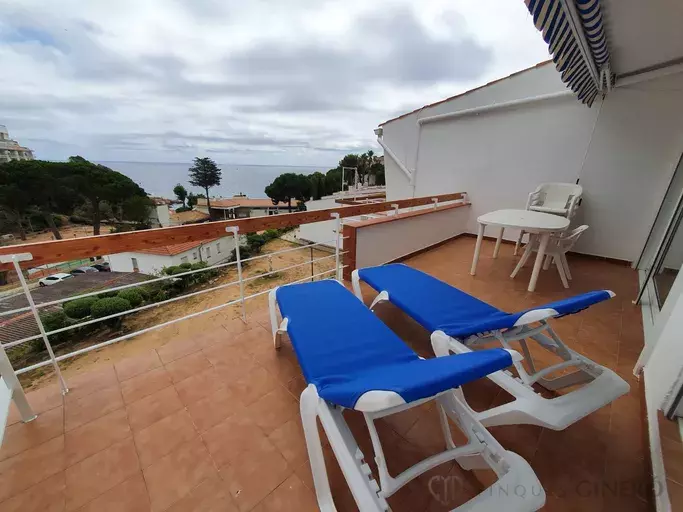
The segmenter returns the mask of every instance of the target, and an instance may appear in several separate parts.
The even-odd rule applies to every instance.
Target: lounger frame
[[[531,511],[540,509],[545,502],[545,493],[533,470],[522,457],[503,448],[478,420],[475,413],[464,402],[461,390],[448,390],[431,397],[370,412],[362,412],[370,435],[379,477],[379,484],[375,479],[343,416],[344,408],[327,402],[319,396],[315,385],[309,384],[300,396],[300,411],[318,503],[322,512],[336,511],[330,488],[317,421],[319,419],[360,511],[383,512],[389,510],[387,499],[409,482],[432,468],[454,459],[464,469],[492,469],[499,478],[497,482],[474,498],[453,510],[460,512],[469,511],[485,512],[502,510],[511,511]],[[389,474],[383,449],[375,424],[376,420],[419,406],[430,401],[436,402],[446,449],[419,462],[396,476]],[[278,322],[276,289],[269,293],[270,318],[275,350],[281,347],[281,336],[287,332],[287,318]],[[456,446],[450,430],[450,421],[456,424],[468,439],[467,444]]]
[[[551,327],[548,319],[557,312],[539,309],[523,315],[513,328],[482,333],[462,339],[452,337],[439,330],[431,333],[432,347],[436,356],[445,356],[451,353],[462,354],[493,343],[498,343],[507,349],[512,349],[511,342],[519,342],[528,366],[528,372],[521,360],[513,361],[517,376],[507,369],[495,372],[486,376],[514,397],[514,401],[479,412],[470,409],[476,418],[485,426],[494,426],[516,424],[533,424],[556,430],[562,430],[584,417],[630,391],[630,386],[612,370],[600,365],[569,348]],[[526,340],[532,340],[561,359],[559,363],[537,370]],[[534,383],[554,392],[573,386],[584,385],[580,388],[553,398],[546,398],[533,389]],[[370,304],[371,311],[381,302],[391,302],[388,290],[381,290]],[[358,269],[352,272],[352,284],[355,295],[363,301]],[[551,373],[575,367],[574,372],[553,378],[547,378]]]

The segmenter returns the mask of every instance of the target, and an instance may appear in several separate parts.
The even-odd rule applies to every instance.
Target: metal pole
[[[63,394],[68,393],[69,389],[62,375],[55,357],[55,355],[34,302],[29,288],[19,264],[20,261],[28,261],[32,259],[31,253],[23,253],[3,256],[0,256],[0,262],[5,263],[12,263],[16,272],[27,300],[44,342],[60,385]]]
[[[28,422],[33,420],[37,417],[27,400],[26,396],[20,383],[2,345],[0,343],[0,375],[10,390],[11,397],[20,413],[23,422]],[[2,434],[0,431],[0,442],[2,442]]]
[[[244,284],[242,274],[242,267],[240,254],[239,233],[239,226],[230,226],[226,228],[226,232],[233,233],[235,242],[236,261],[237,261],[238,280],[240,285],[240,297],[242,313],[242,319],[246,324],[246,314],[245,301]]]
[[[336,219],[335,235],[335,255],[336,275],[336,279],[341,282],[340,261],[340,241],[341,221],[340,214],[336,212],[333,213],[331,213],[331,217]]]
[[[308,249],[310,249],[310,259],[311,277],[311,283],[314,279],[313,280],[314,271],[313,252],[313,248],[312,246]]]

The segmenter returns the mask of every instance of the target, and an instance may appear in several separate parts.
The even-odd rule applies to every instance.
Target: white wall
[[[127,272],[134,272],[132,258],[137,258],[139,272],[146,274],[157,274],[165,267],[183,264],[183,257],[187,258],[187,263],[196,263],[203,260],[210,265],[218,264],[229,258],[232,251],[235,247],[233,236],[227,236],[172,256],[157,255],[139,252],[125,252],[107,256],[112,271]],[[218,244],[220,244],[220,252],[218,252]],[[195,260],[194,253],[197,256]]]
[[[460,207],[412,217],[405,218],[358,228],[356,232],[356,267],[360,268],[383,264],[425,248],[466,232],[466,228],[470,214],[470,207]]]
[[[336,223],[335,219],[321,222],[302,224],[299,228],[297,237],[302,240],[318,243],[325,243],[331,247],[334,247],[334,243],[335,235],[334,231]],[[308,211],[312,211],[339,207],[343,205],[336,203],[335,197],[330,197],[317,200],[307,201],[306,206]],[[343,247],[343,240],[340,240],[340,247]]]
[[[572,97],[541,102],[510,110],[503,110],[423,125],[417,160],[418,118],[516,99],[566,90],[554,68],[547,64],[384,125],[384,142],[410,170],[417,166],[415,191],[390,157],[385,159],[388,199],[461,191],[467,191],[473,204],[467,231],[476,233],[476,216],[501,208],[523,208],[528,194],[541,182],[560,181],[574,183],[578,177],[584,189],[584,201],[576,221],[591,225],[576,247],[581,252],[633,261],[640,253],[683,146],[683,74],[675,75],[614,90],[603,102],[597,101],[590,110]],[[515,232],[506,233],[506,238],[515,239]]]

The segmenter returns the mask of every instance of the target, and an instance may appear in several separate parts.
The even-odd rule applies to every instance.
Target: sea
[[[210,196],[230,197],[241,193],[253,198],[266,198],[265,187],[281,174],[289,172],[307,175],[319,171],[324,173],[333,166],[278,166],[218,164],[222,171],[222,180],[220,185],[210,189]],[[193,163],[174,163],[154,162],[150,163],[102,161],[98,162],[127,176],[144,188],[149,195],[174,198],[173,189],[179,182],[189,191],[200,192],[204,191],[189,185],[188,170]]]

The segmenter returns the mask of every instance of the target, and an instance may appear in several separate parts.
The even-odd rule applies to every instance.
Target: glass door
[[[655,299],[651,301],[651,306],[659,310],[662,306],[681,265],[683,236],[678,234],[679,228],[683,214],[683,156],[679,161],[660,208],[644,249],[638,261],[637,268],[645,274],[635,303],[639,303],[648,289],[654,290]],[[676,262],[679,266],[674,269]]]

